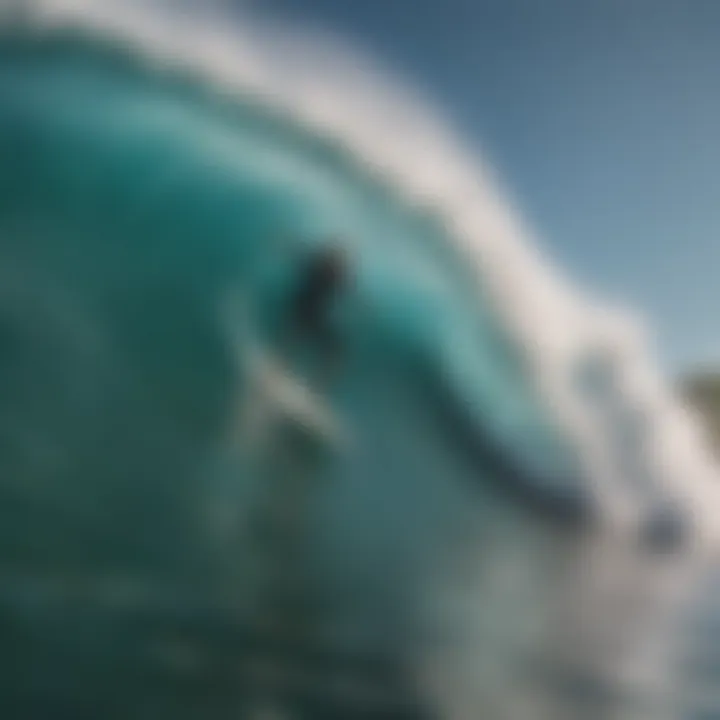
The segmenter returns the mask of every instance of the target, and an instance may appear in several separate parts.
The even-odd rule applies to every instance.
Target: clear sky
[[[612,299],[636,308],[653,326],[660,359],[671,372],[698,362],[720,359],[720,0],[265,0],[252,4],[278,18],[313,24],[347,37],[435,101],[465,138],[478,145],[496,168],[527,220],[540,236],[543,246],[575,279]]]

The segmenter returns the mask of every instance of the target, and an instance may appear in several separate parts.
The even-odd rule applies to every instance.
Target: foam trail
[[[252,92],[301,123],[343,143],[370,172],[390,181],[409,202],[441,211],[458,250],[475,269],[484,291],[488,291],[497,312],[523,349],[539,390],[561,428],[579,447],[591,491],[613,521],[639,520],[654,502],[679,504],[703,532],[716,535],[719,528],[713,516],[718,498],[717,472],[692,417],[677,402],[649,358],[643,329],[623,313],[608,310],[570,284],[537,250],[520,216],[499,190],[498,182],[486,165],[467,159],[471,156],[427,104],[359,54],[325,35],[281,28],[249,13],[229,24],[218,7],[201,13],[171,12],[161,5],[141,8],[135,4],[81,0],[38,0],[33,7],[36,20],[47,25],[78,24],[128,39],[149,57],[204,71],[221,87]],[[652,479],[641,488],[628,482],[617,445],[608,427],[608,413],[598,412],[596,399],[578,390],[578,374],[601,359],[613,415],[640,423],[633,465]]]

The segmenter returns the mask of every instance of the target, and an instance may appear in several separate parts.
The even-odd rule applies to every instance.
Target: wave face
[[[512,322],[516,307],[498,292],[491,253],[483,276],[462,244],[462,218],[401,191],[397,178],[359,152],[349,131],[347,141],[295,114],[256,83],[232,93],[173,63],[161,65],[104,31],[21,23],[5,30],[0,39],[0,330],[2,349],[0,449],[4,604],[14,619],[3,646],[21,649],[6,688],[24,718],[52,707],[101,709],[108,685],[157,663],[181,686],[185,672],[210,683],[199,667],[217,662],[218,629],[233,627],[265,582],[247,558],[248,536],[238,532],[261,490],[292,476],[310,502],[301,539],[312,549],[289,563],[312,578],[314,611],[284,610],[316,638],[341,638],[351,646],[437,660],[446,668],[469,660],[454,638],[472,623],[472,666],[479,675],[460,690],[434,670],[429,676],[450,717],[464,717],[458,698],[483,686],[483,703],[506,686],[485,665],[499,651],[506,680],[543,645],[559,588],[545,564],[560,557],[575,570],[563,576],[563,589],[578,581],[583,555],[568,542],[564,523],[602,516],[605,496],[593,449],[564,429],[557,411],[567,400],[543,369],[541,350],[563,342],[534,343],[518,331],[538,324],[538,318]],[[340,236],[353,260],[353,288],[343,302],[342,330],[348,353],[334,385],[317,392],[351,434],[351,447],[341,452],[297,421],[252,439],[238,422],[257,390],[249,355],[255,340],[276,354],[289,291],[303,257],[326,236]],[[626,437],[645,438],[661,416],[636,413],[614,355],[606,356],[589,342],[566,373],[577,396],[598,409],[592,428],[623,472],[623,493],[642,498],[641,509],[696,508],[678,489],[638,460]],[[133,718],[149,700],[134,689],[123,701]],[[239,702],[225,686],[216,692],[217,706]],[[299,377],[306,373],[301,357],[291,354],[288,363]],[[179,709],[164,697],[162,709],[176,717]],[[99,631],[87,637],[88,621]]]

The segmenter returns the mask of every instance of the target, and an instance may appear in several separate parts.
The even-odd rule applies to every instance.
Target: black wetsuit
[[[333,312],[338,298],[347,284],[347,272],[344,258],[340,252],[334,249],[328,249],[317,253],[310,259],[295,291],[293,301],[294,331],[301,339],[317,346],[323,352],[335,357],[341,349],[340,337],[333,319]]]

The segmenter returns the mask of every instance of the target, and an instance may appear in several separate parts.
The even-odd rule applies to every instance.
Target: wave
[[[264,220],[255,212],[252,232],[317,236],[340,231],[356,251],[369,298],[381,308],[385,321],[433,364],[467,422],[522,468],[521,476],[552,477],[589,499],[612,522],[643,518],[658,507],[677,506],[704,531],[715,525],[707,510],[716,491],[716,471],[691,416],[677,403],[649,359],[640,325],[588,298],[538,253],[516,210],[504,199],[490,170],[465,149],[428,105],[360,56],[325,37],[284,30],[254,16],[235,17],[230,28],[217,13],[174,13],[158,7],[43,0],[36,3],[24,26],[36,35],[33,53],[61,44],[57,28],[82,28],[105,45],[65,35],[66,45],[75,47],[75,88],[66,73],[51,93],[39,77],[34,95],[29,81],[23,98],[53,126],[75,123],[101,143],[96,173],[103,173],[101,152],[122,155],[124,144],[135,151],[134,167],[119,168],[137,184],[128,191],[140,212],[176,191],[205,204],[205,211],[192,219],[179,212],[173,221],[180,236],[185,222],[204,223],[201,232],[215,237],[216,262],[263,262],[261,244],[247,240],[248,225],[238,225],[240,215],[263,202],[274,206]],[[103,57],[115,88],[105,93],[104,104],[90,102],[100,75],[87,76]],[[71,93],[79,93],[77,104],[59,111]],[[207,185],[198,180],[199,172],[207,172]]]
[[[410,294],[433,310],[402,319],[431,326],[433,316],[474,315],[510,338],[513,351],[521,355],[524,412],[539,396],[543,405],[543,425],[555,425],[579,452],[576,479],[610,518],[644,515],[654,504],[678,503],[703,529],[714,523],[703,511],[715,490],[716,470],[688,413],[679,406],[649,359],[642,329],[626,316],[589,300],[538,253],[517,212],[499,193],[493,174],[456,140],[429,106],[356,53],[325,37],[284,30],[256,17],[234,18],[229,29],[218,15],[141,10],[128,3],[37,2],[35,21],[46,27],[77,24],[133,44],[145,61],[167,69],[168,62],[213,83],[219,100],[247,117],[259,114],[266,123],[271,109],[278,131],[262,159],[251,162],[253,174],[276,172],[296,188],[310,187],[335,203],[334,216],[316,224],[299,212],[287,226],[298,231],[346,230],[349,237],[375,232],[384,236],[379,207],[348,208],[347,192],[360,193],[387,212],[402,216],[403,228],[395,228],[397,254],[377,261],[377,274],[403,276],[399,264],[410,264],[410,254],[426,254],[426,266],[403,275]],[[464,324],[457,318],[453,356],[446,359],[461,397],[474,398],[483,387],[482,410],[484,423],[497,429],[516,380],[500,381],[502,358],[493,363],[469,345]],[[208,126],[191,138],[209,153],[250,151],[248,135],[215,134]],[[473,279],[464,285],[465,297],[449,299],[448,281],[460,264]],[[509,420],[509,446],[519,453],[531,434],[517,418]],[[316,168],[318,153],[341,174],[345,194]],[[419,288],[419,277],[438,285],[434,290]],[[439,258],[446,270],[439,271],[428,261]],[[484,349],[504,344],[484,338]],[[544,472],[567,474],[556,467]],[[232,99],[240,91],[243,103]],[[629,429],[617,437],[616,428]]]
[[[161,671],[181,680],[168,691],[176,717],[184,712],[186,678],[225,662],[228,638],[250,650],[268,640],[243,614],[261,582],[247,553],[255,502],[289,475],[316,499],[308,553],[291,554],[293,572],[312,577],[321,613],[311,613],[302,663],[329,694],[347,648],[351,666],[391,664],[429,665],[425,703],[440,703],[451,717],[472,716],[479,704],[511,717],[548,703],[548,716],[585,714],[594,701],[613,715],[613,696],[635,688],[635,674],[663,672],[683,594],[693,592],[692,569],[650,562],[633,534],[566,532],[566,524],[596,520],[636,531],[653,547],[667,545],[689,528],[713,540],[716,472],[696,427],[653,368],[639,324],[587,297],[545,259],[485,164],[466,150],[428,105],[360,56],[326,37],[285,30],[248,13],[229,22],[223,11],[179,14],[165,6],[41,0],[0,28],[0,522],[3,646],[22,650],[4,687],[41,715],[101,697],[122,675],[138,685],[117,699],[132,717],[147,710],[143,681]],[[244,327],[266,346],[276,344],[297,260],[326,235],[340,235],[354,261],[354,286],[341,309],[348,354],[338,381],[322,398],[352,437],[340,454],[298,423],[282,424],[265,447],[241,422],[257,389]],[[216,691],[218,706],[237,708],[236,675]],[[84,630],[97,622],[99,642]]]

